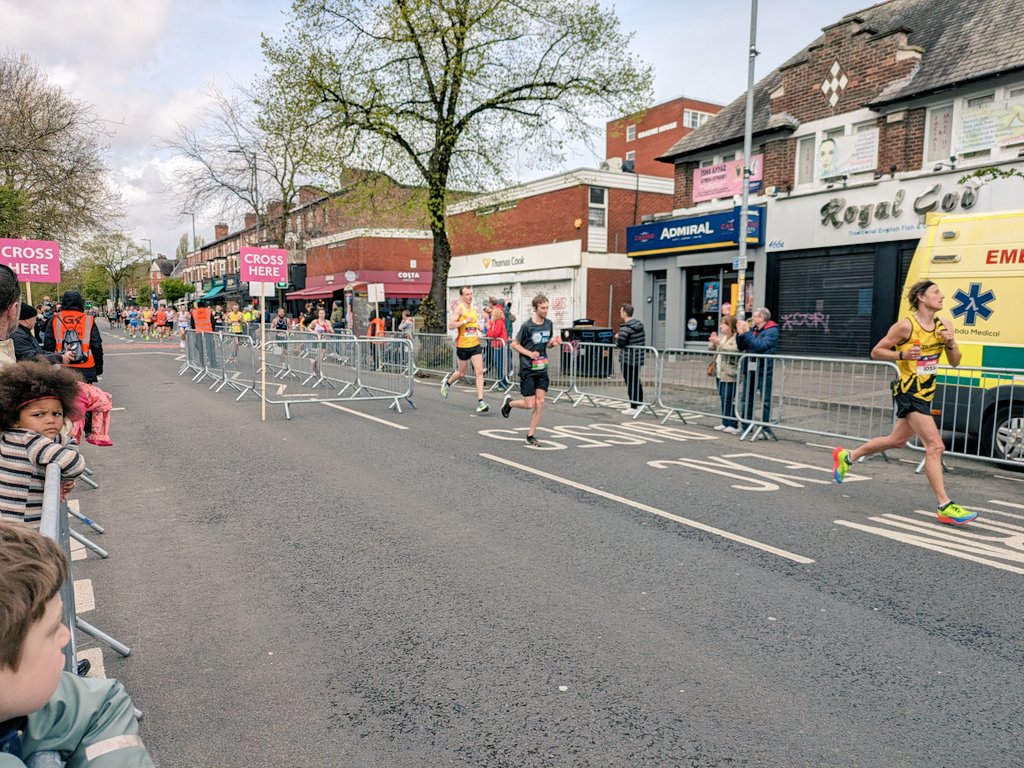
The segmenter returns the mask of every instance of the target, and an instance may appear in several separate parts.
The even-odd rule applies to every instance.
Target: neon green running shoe
[[[848,451],[840,447],[835,447],[832,454],[834,463],[833,474],[834,478],[837,483],[842,483],[851,465]]]
[[[959,525],[963,525],[973,520],[978,516],[976,512],[969,511],[951,501],[945,505],[937,509],[937,517],[939,522],[944,524]]]

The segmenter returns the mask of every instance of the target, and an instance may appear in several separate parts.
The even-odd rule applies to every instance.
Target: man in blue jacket
[[[767,308],[761,307],[752,312],[750,325],[742,320],[737,323],[737,346],[740,351],[763,355],[773,355],[777,353],[780,330],[778,324],[771,320],[771,313]],[[755,392],[760,392],[762,399],[762,422],[766,425],[770,423],[772,381],[774,370],[774,360],[757,357],[756,362],[752,361],[747,365],[744,401],[742,415],[743,419],[747,421],[753,420]],[[766,438],[776,439],[770,428],[765,426],[760,434]]]

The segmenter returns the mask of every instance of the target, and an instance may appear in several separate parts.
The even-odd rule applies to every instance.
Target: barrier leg
[[[77,511],[68,506],[66,511],[96,532],[101,534],[105,533],[105,529],[99,524]]]
[[[102,558],[109,558],[109,553],[81,534],[74,530],[69,530],[69,536],[77,541],[87,548],[93,551]]]
[[[76,627],[95,639],[100,641],[107,645],[121,656],[126,657],[131,654],[131,649],[127,646],[93,626],[79,617],[76,617],[75,622]]]

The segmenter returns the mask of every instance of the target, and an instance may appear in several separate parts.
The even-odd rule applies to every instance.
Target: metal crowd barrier
[[[130,655],[131,649],[77,616],[72,571],[70,540],[75,538],[106,557],[106,553],[83,536],[71,530],[68,521],[69,510],[67,504],[61,501],[61,471],[57,464],[49,464],[46,469],[40,529],[43,534],[56,542],[64,553],[68,566],[67,578],[61,588],[63,607],[63,622],[71,630],[71,640],[64,648],[65,670],[76,673],[77,655],[77,646],[74,629],[78,629],[107,645],[122,656]],[[86,521],[91,528],[102,533],[102,528],[91,521]]]
[[[696,418],[737,419],[735,395],[739,382],[734,382],[733,393],[726,408],[728,413],[723,414],[723,404],[719,392],[719,381],[717,377],[707,375],[708,367],[719,356],[733,361],[737,366],[737,376],[740,353],[676,349],[665,349],[660,355],[661,369],[658,379],[656,405],[666,411],[662,423],[677,415],[685,424]]]
[[[415,333],[413,337],[415,372],[420,373],[435,373],[442,376],[452,371],[455,357],[453,337],[449,334],[433,333]]]
[[[739,420],[745,431],[741,437],[773,436],[774,428],[851,440],[865,440],[891,432],[895,422],[890,383],[899,375],[897,366],[890,362],[837,358],[744,354],[739,358],[737,405]]]
[[[936,392],[932,405],[932,413],[945,438],[947,455],[987,460],[1005,466],[1024,467],[1024,371],[1018,369],[969,367],[939,367]],[[908,447],[924,451],[923,446],[915,439]]]
[[[562,345],[570,348],[572,363],[572,392],[576,397],[573,403],[574,408],[586,399],[592,405],[632,407],[624,375],[625,370],[621,364],[621,353],[636,361],[633,365],[643,389],[643,397],[634,419],[646,410],[656,415],[656,410],[661,354],[652,347],[633,346],[621,349],[612,344],[579,342]]]
[[[400,412],[402,400],[415,408],[412,398],[414,384],[413,345],[409,339],[390,337],[357,338],[347,334],[319,334],[292,330],[275,331],[268,335],[265,350],[255,346],[248,335],[186,332],[186,359],[180,373],[193,372],[193,381],[212,379],[211,389],[219,392],[226,388],[238,393],[236,401],[248,394],[262,397],[262,356],[265,351],[267,369],[266,403],[283,406],[287,418],[291,419],[291,407],[297,403],[311,403],[376,400],[391,401],[390,407]]]

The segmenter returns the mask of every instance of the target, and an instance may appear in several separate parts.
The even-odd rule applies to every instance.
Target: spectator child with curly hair
[[[41,518],[46,464],[57,463],[63,472],[62,497],[70,491],[74,481],[85,469],[85,461],[79,452],[77,442],[62,432],[65,418],[77,412],[79,375],[71,371],[45,363],[25,361],[0,369],[0,444],[0,517],[15,519],[38,526]]]

